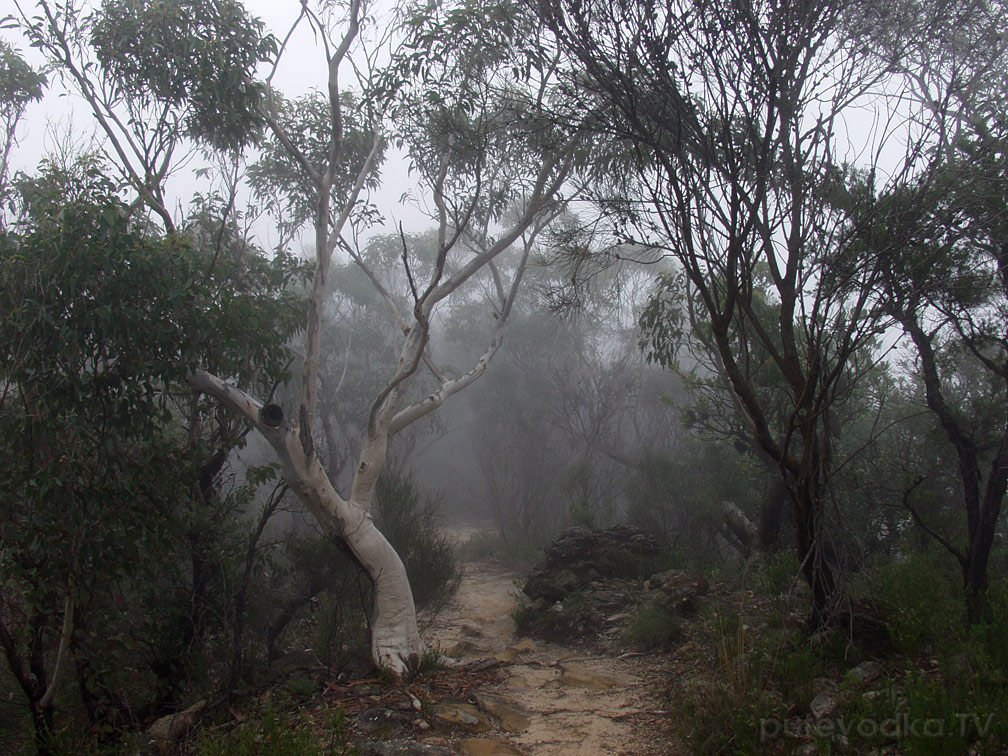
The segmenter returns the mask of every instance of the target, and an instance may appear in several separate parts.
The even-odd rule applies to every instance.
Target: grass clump
[[[666,648],[682,636],[683,620],[679,614],[670,608],[652,604],[637,611],[626,630],[624,636],[625,640],[632,645],[645,649]]]

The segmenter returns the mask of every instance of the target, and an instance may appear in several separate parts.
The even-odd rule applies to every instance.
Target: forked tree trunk
[[[377,479],[385,463],[387,435],[384,431],[369,437],[362,453],[349,498],[345,499],[337,493],[314,451],[304,452],[298,428],[289,424],[278,405],[269,405],[265,408],[245,393],[201,369],[190,375],[190,381],[195,388],[218,399],[253,422],[275,449],[282,463],[284,479],[306,506],[329,537],[343,541],[372,580],[375,590],[371,639],[371,651],[374,662],[395,675],[408,675],[416,670],[423,652],[418,630],[414,600],[403,562],[385,537],[374,524],[370,510]]]
[[[270,439],[280,454],[287,483],[314,515],[328,536],[344,541],[372,581],[375,589],[375,601],[372,620],[371,651],[375,663],[397,675],[408,674],[416,670],[423,652],[417,624],[415,606],[405,567],[398,554],[375,525],[370,510],[377,476],[384,463],[384,449],[378,460],[366,447],[361,465],[368,466],[357,474],[350,499],[344,499],[338,495],[315,454],[305,457],[297,433],[290,428],[279,445]]]

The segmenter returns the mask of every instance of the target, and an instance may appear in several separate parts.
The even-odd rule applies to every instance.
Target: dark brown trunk
[[[232,633],[232,657],[228,688],[229,699],[233,699],[242,673],[243,657],[243,640],[244,622],[247,604],[247,596],[258,551],[258,544],[268,522],[279,505],[288,488],[285,484],[279,484],[274,490],[259,519],[256,529],[250,537],[246,555],[243,577],[235,603]]]
[[[769,472],[769,477],[761,506],[759,520],[757,527],[757,547],[759,551],[766,553],[776,553],[780,548],[780,537],[782,520],[786,502],[788,497],[786,485],[781,475],[776,470]]]
[[[795,514],[797,555],[802,564],[802,574],[810,588],[812,597],[812,604],[809,619],[809,628],[814,631],[828,625],[832,618],[833,601],[836,588],[836,580],[833,569],[829,562],[821,530],[821,515],[819,504],[812,492],[805,492],[800,498],[794,502]]]
[[[54,741],[54,723],[52,705],[40,708],[33,701],[30,708],[34,729],[34,740],[38,756],[59,756],[63,752]]]

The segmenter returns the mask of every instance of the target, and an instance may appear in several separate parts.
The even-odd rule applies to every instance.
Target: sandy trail
[[[495,656],[504,662],[505,681],[492,691],[522,706],[529,713],[529,724],[523,731],[506,733],[505,739],[527,756],[681,756],[685,753],[669,733],[669,715],[663,705],[661,691],[668,683],[667,657],[657,654],[620,658],[587,656],[578,649],[516,637],[511,614],[516,605],[515,570],[492,562],[469,563],[457,596],[423,637],[428,644],[448,651],[462,641],[473,646],[466,656]]]

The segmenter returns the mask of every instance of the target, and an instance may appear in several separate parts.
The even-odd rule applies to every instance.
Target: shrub
[[[637,612],[625,633],[625,639],[630,643],[645,648],[660,648],[668,646],[682,634],[683,621],[679,614],[667,607],[652,605],[642,608]]]
[[[439,529],[439,501],[424,495],[417,487],[411,476],[389,471],[380,478],[376,489],[374,506],[376,523],[403,560],[410,582],[417,607],[438,610],[453,596],[461,580],[462,568],[451,539]]]
[[[909,655],[925,653],[950,653],[962,642],[965,625],[965,607],[959,575],[945,559],[945,564],[933,553],[913,553],[905,559],[883,566],[879,572],[877,594],[890,629],[890,638],[896,650]]]

